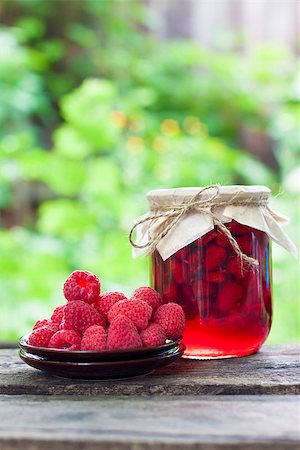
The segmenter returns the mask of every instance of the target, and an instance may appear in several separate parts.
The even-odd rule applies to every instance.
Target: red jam
[[[186,317],[186,327],[183,337],[183,342],[186,346],[185,356],[199,358],[222,357],[236,357],[248,355],[257,351],[266,339],[270,330],[272,317],[270,248],[268,236],[263,232],[233,221],[226,225],[238,243],[242,252],[256,259],[259,263],[258,267],[248,265],[241,262],[224,233],[217,228],[198,239],[177,252],[164,262],[156,250],[152,258],[152,283],[155,289],[161,293],[165,302],[176,302],[183,307]]]

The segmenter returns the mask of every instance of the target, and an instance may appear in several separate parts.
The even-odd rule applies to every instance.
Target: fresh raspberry
[[[50,340],[53,335],[54,335],[55,331],[50,327],[48,325],[38,328],[31,332],[28,339],[28,343],[33,346],[43,347],[47,348]]]
[[[59,327],[59,325],[57,322],[53,322],[52,320],[45,319],[43,320],[38,320],[35,324],[33,328],[33,330],[46,326],[51,329],[55,332],[58,331]]]
[[[175,303],[169,303],[161,306],[157,309],[154,315],[154,322],[160,324],[164,330],[166,334],[167,338],[175,340],[179,338],[182,334],[185,328],[185,316],[183,310],[181,306]]]
[[[106,322],[104,317],[98,313],[98,311],[92,306],[82,301],[74,301],[68,303],[65,308],[62,322],[60,328],[63,329],[75,330],[81,334],[83,334],[87,328],[93,325],[98,325],[105,326]]]
[[[166,340],[166,335],[161,325],[155,323],[151,323],[147,328],[140,333],[140,336],[144,347],[159,346],[165,344]]]
[[[126,299],[118,302],[114,304],[108,313],[108,319],[110,322],[116,317],[121,314],[127,317],[132,321],[139,331],[144,330],[147,326],[152,314],[152,310],[151,306],[147,303],[141,300],[130,299]]]
[[[205,258],[205,266],[208,271],[219,269],[220,267],[223,263],[226,257],[226,250],[222,247],[220,247],[214,244],[212,244],[207,247]]]
[[[123,349],[138,348],[142,347],[142,342],[137,330],[133,322],[127,317],[123,315],[119,315],[113,319],[108,330],[107,346],[109,350],[116,350]]]
[[[64,288],[63,289],[65,298],[69,301],[73,301],[78,300],[84,301],[88,303],[92,303],[96,301],[100,294],[100,282],[97,276],[87,271],[77,270],[72,273],[67,279],[64,284]]]
[[[73,330],[69,330],[63,329],[64,330],[57,331],[51,338],[48,345],[49,348],[62,349],[66,349],[70,351],[79,350],[80,348],[81,341],[81,337],[79,333]]]
[[[153,288],[144,286],[137,289],[133,292],[132,299],[141,300],[147,303],[152,307],[153,311],[155,311],[162,303],[162,299],[159,293],[155,290]]]
[[[44,319],[42,320],[37,320],[34,326],[33,325],[33,330],[40,328],[49,324],[49,320],[48,319]]]
[[[90,327],[85,330],[81,343],[81,350],[98,351],[102,351],[106,349],[106,342],[107,338],[105,329],[101,326],[97,325],[94,325]]]
[[[229,312],[236,304],[241,299],[242,295],[242,289],[240,285],[232,281],[230,281],[222,286],[219,291],[218,294],[218,309],[221,313],[222,314]]]
[[[103,294],[102,294],[97,301],[93,305],[99,313],[101,313],[107,320],[107,316],[108,312],[113,305],[119,301],[122,300],[126,299],[126,297],[123,293],[119,292],[107,292]]]
[[[61,324],[63,317],[64,310],[66,305],[61,305],[63,306],[59,306],[56,308],[55,309],[51,317],[51,321],[56,323]]]
[[[225,281],[225,274],[224,270],[216,270],[218,271],[214,271],[206,272],[205,276],[205,280],[210,283],[221,283]]]

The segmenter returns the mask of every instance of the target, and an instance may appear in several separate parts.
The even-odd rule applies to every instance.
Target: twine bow
[[[178,205],[167,205],[155,207],[151,207],[151,212],[155,212],[145,218],[136,222],[131,229],[129,235],[129,240],[132,246],[136,248],[142,249],[146,248],[150,249],[154,249],[161,239],[167,235],[180,220],[184,215],[191,211],[197,211],[211,217],[214,223],[226,236],[235,252],[241,260],[252,266],[258,266],[258,261],[242,252],[238,243],[232,235],[230,231],[213,211],[213,207],[228,206],[266,206],[266,202],[262,199],[255,200],[251,197],[243,202],[237,200],[240,191],[233,195],[230,199],[216,202],[216,198],[220,195],[220,185],[210,185],[199,190],[188,202],[184,202]],[[151,236],[149,233],[147,243],[140,245],[136,244],[133,240],[133,232],[138,226],[144,223],[149,222],[153,224],[163,217],[167,218],[164,222],[157,226],[156,232]],[[205,198],[201,198],[202,194],[208,190],[213,190],[212,194]]]

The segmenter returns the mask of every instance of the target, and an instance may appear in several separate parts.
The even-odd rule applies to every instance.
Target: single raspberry
[[[60,328],[65,329],[73,330],[83,334],[87,328],[93,325],[100,325],[104,327],[106,322],[104,317],[92,306],[82,301],[74,301],[68,303],[65,308],[62,322]]]
[[[245,235],[250,233],[252,230],[252,228],[245,225],[239,223],[233,220],[232,221],[226,224],[226,226],[233,236],[235,238],[237,238],[239,236]]]
[[[246,269],[245,264],[244,264],[242,259],[241,259],[237,256],[232,256],[234,257],[230,257],[230,258],[227,265],[227,271],[229,272],[237,278],[243,278],[243,275]]]
[[[224,233],[223,231],[219,230],[217,231],[217,235],[215,239],[215,243],[219,246],[224,247],[228,247],[228,245],[232,245],[229,242],[228,238]]]
[[[70,351],[78,350],[80,349],[81,341],[81,335],[77,332],[73,330],[69,330],[63,329],[64,330],[57,331],[51,338],[48,345],[49,348],[62,349],[66,349]]]
[[[214,271],[206,272],[205,277],[204,277],[207,282],[212,283],[221,283],[225,281],[225,271],[223,270],[216,270],[218,271]]]
[[[106,319],[107,317],[108,312],[113,305],[119,301],[122,300],[126,299],[126,297],[123,293],[119,292],[105,292],[107,293],[102,294],[97,301],[93,305],[99,313],[101,313]]]
[[[152,307],[153,311],[155,311],[162,303],[162,299],[160,295],[157,291],[150,287],[142,286],[144,287],[140,287],[133,292],[132,299],[141,300],[147,303]]]
[[[190,248],[189,250],[188,246],[184,246],[184,247],[177,251],[174,256],[175,256],[175,258],[181,261],[187,261],[188,256]]]
[[[205,264],[206,270],[210,271],[215,270],[220,268],[220,267],[223,263],[226,257],[226,250],[222,247],[220,247],[214,244],[210,244],[207,248],[205,256]]]
[[[193,320],[199,313],[197,301],[197,300],[194,294],[194,290],[192,286],[190,284],[184,283],[183,284],[177,285],[177,297],[175,301],[173,302],[179,304],[182,308],[184,312],[186,319]]]
[[[67,279],[64,284],[63,292],[65,297],[68,301],[72,301],[79,300],[84,301],[88,303],[92,303],[96,301],[100,294],[100,282],[97,276],[87,271],[77,270],[72,273]]]
[[[59,325],[57,322],[53,322],[52,320],[45,319],[43,320],[38,320],[35,324],[33,328],[33,330],[46,326],[51,329],[55,332],[58,331],[59,327]]]
[[[195,247],[195,249],[199,249],[199,245],[200,247],[204,247],[206,246],[217,237],[218,233],[217,230],[213,229],[201,237],[199,243],[199,240],[198,240],[194,242],[198,244]]]
[[[199,297],[203,299],[207,299],[209,301],[213,300],[215,297],[217,293],[218,289],[218,285],[215,283],[210,283],[204,280],[202,280],[200,285],[198,281],[195,282],[194,290],[199,293]]]
[[[63,317],[64,310],[66,305],[61,305],[63,306],[59,306],[56,308],[55,309],[51,317],[51,321],[56,323],[61,324]]]
[[[147,328],[140,333],[140,336],[144,347],[159,346],[165,344],[166,340],[166,335],[161,325],[155,323],[151,323]]]
[[[199,251],[199,248],[190,253],[188,263],[189,261],[189,269],[195,277],[195,275],[198,275],[200,277],[201,277],[203,269],[203,264],[202,266],[203,260],[203,255],[201,251]]]
[[[123,349],[138,348],[142,347],[142,342],[137,330],[133,322],[127,317],[123,315],[119,315],[113,319],[108,330],[107,346],[109,350],[116,350]]]
[[[230,281],[222,286],[219,291],[218,294],[218,309],[221,314],[225,314],[227,313],[234,308],[234,306],[238,303],[242,296],[242,289],[240,285],[232,281]]]
[[[252,233],[250,234],[239,237],[236,238],[238,244],[240,248],[243,253],[249,256],[252,255],[253,251],[253,246],[254,248],[252,241]]]
[[[174,260],[172,257],[171,264],[171,269],[173,281],[178,284],[184,283],[185,277],[185,273],[184,275],[185,269],[189,268],[187,262],[185,265],[184,261],[174,258]]]
[[[126,299],[118,302],[114,304],[108,313],[108,319],[110,322],[116,317],[121,314],[127,317],[132,321],[139,331],[144,330],[147,326],[152,314],[152,310],[151,306],[147,303],[141,300],[130,299]]]
[[[183,310],[181,306],[175,303],[169,303],[161,306],[157,309],[154,315],[154,322],[160,324],[164,330],[166,334],[167,338],[175,340],[179,338],[182,334],[185,328],[185,316]]]
[[[36,329],[31,332],[28,339],[28,343],[33,346],[43,347],[47,348],[50,340],[53,335],[54,335],[55,331],[50,327],[46,325],[46,326],[41,327]]]
[[[98,325],[94,325],[86,329],[82,338],[81,345],[81,350],[98,351],[102,351],[106,349],[106,343],[107,337],[105,329],[101,326]]]
[[[49,320],[48,319],[44,319],[42,320],[37,320],[34,326],[33,325],[33,330],[40,328],[49,324]]]

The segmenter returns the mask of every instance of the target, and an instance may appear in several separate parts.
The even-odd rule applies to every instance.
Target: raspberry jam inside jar
[[[186,327],[183,337],[183,342],[186,346],[185,356],[195,358],[241,357],[256,352],[267,338],[270,330],[272,318],[270,245],[268,234],[232,220],[226,226],[238,244],[242,252],[258,260],[258,266],[252,266],[243,262],[234,250],[226,235],[216,226],[212,230],[175,253],[164,261],[156,249],[152,255],[152,285],[163,297],[164,302],[176,302],[183,307],[186,317]]]

